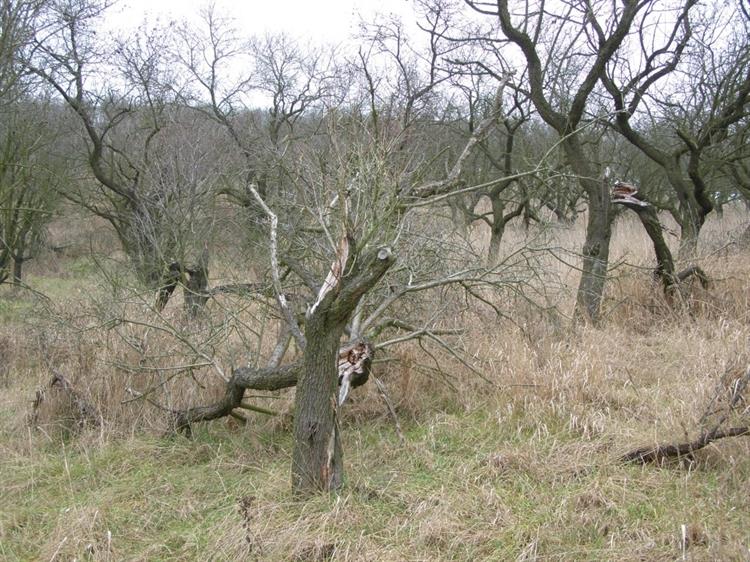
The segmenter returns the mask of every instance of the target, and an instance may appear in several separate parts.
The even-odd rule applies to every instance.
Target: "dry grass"
[[[293,391],[254,401],[288,414],[272,420],[258,418],[247,428],[220,421],[199,428],[193,440],[163,437],[165,414],[142,401],[126,403],[128,387],[143,389],[160,383],[157,376],[125,368],[144,360],[174,367],[190,356],[191,330],[179,331],[183,344],[160,328],[183,326],[176,304],[165,317],[150,316],[144,303],[133,297],[109,314],[141,319],[150,326],[77,331],[105,306],[86,285],[93,277],[86,273],[59,281],[38,271],[32,281],[50,292],[58,305],[43,312],[24,296],[0,294],[0,312],[5,320],[0,336],[0,477],[4,507],[0,512],[0,559],[17,560],[744,560],[750,559],[750,440],[744,437],[719,442],[696,454],[695,463],[645,467],[621,465],[616,458],[632,447],[694,435],[701,414],[721,375],[750,365],[748,310],[750,255],[729,244],[744,228],[747,216],[738,211],[708,225],[698,263],[716,280],[711,290],[690,286],[677,310],[666,306],[647,269],[651,262],[648,243],[633,221],[618,221],[612,251],[613,274],[604,303],[605,320],[600,328],[574,326],[569,320],[577,279],[575,270],[553,256],[539,257],[549,284],[540,293],[553,307],[543,312],[511,293],[498,297],[511,320],[499,319],[480,305],[462,313],[472,327],[462,341],[475,367],[491,381],[487,384],[462,365],[443,357],[440,371],[414,346],[403,345],[375,369],[394,400],[406,439],[401,443],[376,389],[370,384],[355,392],[344,419],[344,447],[349,481],[340,497],[321,496],[302,502],[289,495],[289,462],[292,444],[288,428]],[[35,389],[49,379],[47,360],[67,374],[101,410],[106,425],[76,432],[56,431],[51,423],[40,432],[27,427],[26,418]],[[227,301],[223,310],[214,309],[201,328],[215,333],[219,368],[228,369],[248,355],[266,353],[274,335],[272,323],[263,334],[249,336],[243,328],[267,317],[261,308],[248,307],[225,319],[238,305]],[[210,365],[163,384],[157,399],[172,408],[203,400],[218,388]],[[508,249],[527,242],[559,248],[558,257],[574,266],[581,230],[550,228],[542,232],[509,231]]]

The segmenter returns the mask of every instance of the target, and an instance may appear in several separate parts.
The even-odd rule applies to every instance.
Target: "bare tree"
[[[172,104],[176,78],[169,70],[163,56],[165,50],[163,34],[156,30],[143,31],[127,39],[105,46],[95,32],[94,25],[110,3],[91,0],[57,0],[48,3],[37,22],[34,43],[26,62],[29,69],[47,83],[75,113],[85,133],[88,165],[95,179],[94,186],[83,185],[79,190],[65,189],[62,195],[108,221],[113,227],[138,276],[152,286],[158,283],[167,264],[177,262],[186,270],[186,260],[193,259],[205,242],[205,225],[199,226],[195,221],[210,200],[214,179],[210,167],[195,165],[164,150],[172,144],[178,154],[186,154],[183,146],[175,146],[174,140],[186,140],[179,136],[179,123],[184,113]],[[201,163],[212,162],[205,156]]]
[[[232,59],[254,60],[260,54],[245,45],[219,17],[208,11],[200,35],[183,33],[175,54],[204,93],[190,100],[194,108],[219,123],[244,165],[231,179],[231,199],[245,205],[253,204],[263,216],[265,252],[258,254],[268,263],[266,283],[282,324],[274,351],[265,359],[265,365],[235,370],[226,383],[224,398],[216,403],[175,412],[176,428],[186,429],[195,423],[229,415],[242,406],[245,389],[274,389],[295,386],[295,444],[292,469],[293,488],[299,492],[336,489],[343,481],[342,453],[338,433],[338,409],[346,391],[337,399],[338,380],[347,381],[356,362],[347,350],[370,335],[396,329],[402,333],[393,342],[425,337],[456,354],[440,336],[457,332],[436,327],[436,311],[420,324],[394,320],[389,314],[395,303],[426,291],[457,285],[470,296],[484,286],[498,285],[503,265],[489,269],[469,263],[474,256],[463,254],[456,270],[440,275],[435,268],[448,238],[424,235],[424,220],[436,220],[428,206],[445,200],[462,181],[464,166],[502,114],[502,91],[495,93],[491,107],[449,164],[447,172],[440,172],[415,138],[434,123],[435,89],[446,78],[436,66],[437,57],[409,58],[402,51],[408,43],[398,26],[378,27],[372,39],[375,46],[370,56],[363,50],[343,75],[352,82],[313,87],[274,71],[267,75],[266,91],[273,92],[270,114],[276,120],[285,115],[282,125],[272,119],[271,144],[278,147],[277,165],[283,166],[284,176],[264,175],[269,180],[261,190],[257,144],[264,141],[259,128],[242,129],[252,112],[247,103],[257,77],[231,75],[228,71]],[[305,61],[297,51],[280,50],[276,53],[263,53],[263,69],[312,68],[318,60]],[[289,338],[294,338],[302,354],[295,362],[282,364]],[[395,79],[404,89],[375,87],[385,83],[389,66],[399,69]],[[377,290],[379,279],[388,276],[388,286]],[[437,53],[441,46],[433,42],[427,52]],[[435,154],[443,154],[444,147],[434,146]],[[327,88],[340,95],[322,95]],[[376,52],[385,59],[368,58]],[[398,254],[403,265],[394,267]],[[301,283],[302,291],[290,290]]]
[[[478,144],[478,150],[465,174],[466,181],[473,184],[491,183],[488,188],[478,190],[465,199],[464,215],[471,221],[484,221],[490,229],[490,239],[487,255],[487,261],[489,265],[497,264],[501,258],[501,243],[507,224],[512,220],[522,216],[526,220],[537,215],[531,208],[530,194],[526,184],[532,179],[515,177],[520,158],[527,157],[531,161],[532,155],[524,142],[525,138],[523,126],[529,122],[531,115],[527,100],[514,91],[506,101],[504,111],[497,127]],[[473,97],[482,98],[478,95],[469,97],[468,134],[473,134],[475,125],[488,115],[477,117]],[[491,205],[490,211],[482,212],[477,209],[485,198]],[[495,111],[490,102],[485,110],[490,112]],[[508,178],[498,182],[491,181],[498,177]],[[477,71],[481,77],[483,71]]]
[[[56,198],[52,189],[60,175],[54,165],[54,158],[49,155],[51,145],[55,139],[56,133],[51,123],[54,119],[48,101],[34,98],[35,84],[22,65],[23,54],[28,50],[33,32],[33,23],[43,6],[43,2],[3,0],[0,4],[0,283],[5,282],[12,273],[12,280],[17,283],[21,282],[23,265],[30,257],[31,246],[43,236],[44,225],[49,221]]]
[[[580,315],[595,321],[599,316],[602,295],[607,273],[612,216],[607,185],[602,179],[605,165],[587,143],[585,132],[597,123],[594,105],[598,85],[619,52],[628,47],[628,38],[637,23],[643,24],[646,19],[637,20],[649,3],[629,0],[614,4],[605,2],[560,2],[553,5],[542,2],[476,2],[464,0],[470,10],[489,22],[485,27],[474,24],[452,33],[454,40],[476,45],[491,58],[498,59],[498,53],[504,45],[513,45],[527,66],[525,80],[515,80],[516,89],[529,97],[539,115],[557,134],[567,164],[577,178],[588,199],[588,219],[583,254],[582,275],[578,290],[576,309]],[[491,69],[492,59],[476,61]],[[501,57],[506,66],[514,66],[512,59]]]
[[[641,65],[636,67],[622,63],[612,67],[603,80],[617,110],[613,123],[620,133],[662,169],[677,198],[678,206],[674,215],[682,230],[681,257],[686,258],[695,255],[700,231],[708,215],[714,208],[710,176],[715,169],[710,163],[716,151],[731,134],[731,127],[746,117],[750,94],[749,52],[747,41],[747,25],[731,23],[742,20],[735,11],[715,7],[700,15],[689,16],[696,2],[686,2],[669,30],[664,32],[659,49],[646,46],[654,40],[643,31],[639,35],[640,49],[644,57]],[[653,8],[649,8],[641,18],[647,18]],[[680,81],[669,80],[670,75],[675,75]]]
[[[306,53],[287,38],[244,41],[212,9],[205,12],[201,29],[178,27],[169,42],[158,33],[137,34],[130,42],[108,47],[94,40],[89,24],[106,6],[81,0],[54,3],[45,21],[47,32],[38,34],[28,66],[60,95],[83,127],[98,199],[87,199],[79,192],[67,196],[111,221],[127,250],[131,231],[141,240],[157,241],[151,274],[161,281],[156,303],[141,299],[139,309],[148,319],[135,318],[127,305],[111,304],[114,328],[139,360],[117,366],[132,372],[147,372],[157,379],[147,388],[128,388],[134,399],[149,401],[175,377],[206,369],[223,384],[223,397],[212,404],[183,407],[165,406],[176,429],[188,431],[193,424],[229,415],[242,418],[238,409],[253,409],[244,399],[246,389],[268,390],[297,386],[292,482],[298,492],[340,487],[344,477],[337,419],[349,389],[365,379],[374,351],[414,339],[424,340],[481,377],[449,339],[462,333],[459,323],[469,297],[500,313],[491,291],[516,288],[536,274],[520,251],[488,267],[465,240],[455,239],[437,210],[451,198],[511,183],[535,170],[503,175],[514,166],[502,165],[487,182],[473,186],[467,168],[503,120],[509,73],[499,76],[467,136],[441,135],[447,120],[451,72],[437,63],[452,50],[442,19],[429,20],[430,43],[423,53],[415,49],[395,21],[376,27],[368,43],[353,61],[338,66],[342,76],[334,81],[328,54]],[[209,288],[208,261],[211,208],[216,201],[254,212],[250,221],[237,223],[240,231],[252,231],[256,245],[238,269],[244,282]],[[252,364],[229,371],[212,350],[230,328],[242,333],[243,345],[254,339]],[[180,281],[189,289],[185,300],[190,312],[216,296],[203,320],[182,326],[165,307]],[[246,323],[237,319],[240,299],[254,299],[263,312]],[[149,348],[152,333],[169,340],[169,353]],[[113,71],[109,90],[102,91],[96,74],[104,68]],[[198,250],[194,268],[186,265],[179,244]],[[271,351],[264,336],[267,324],[279,328]],[[515,114],[508,119],[509,134],[514,134]],[[136,264],[140,245],[130,257]],[[438,363],[436,370],[451,384]],[[262,45],[279,47],[270,53]],[[512,269],[512,282],[503,276]],[[237,298],[228,307],[224,298]],[[257,109],[267,103],[268,114]]]
[[[61,164],[54,154],[53,145],[61,134],[49,125],[57,116],[46,101],[28,99],[2,105],[0,128],[0,283],[8,279],[12,269],[12,282],[21,283],[24,263],[32,258],[44,238],[46,224],[50,221],[59,198],[56,192],[66,175]]]

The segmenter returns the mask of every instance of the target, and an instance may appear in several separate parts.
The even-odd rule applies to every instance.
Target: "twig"
[[[278,217],[270,208],[258,192],[254,184],[249,184],[247,187],[259,205],[270,219],[269,234],[271,269],[274,289],[276,297],[285,319],[292,333],[301,349],[305,349],[306,341],[289,306],[285,295],[282,289],[279,271],[278,246],[277,238],[278,224]]]
[[[242,409],[264,414],[272,416],[278,416],[279,414],[278,412],[265,408],[245,402],[241,402],[238,407]]]
[[[248,424],[249,423],[249,419],[241,414],[235,411],[230,411],[229,414],[231,417],[236,419],[242,423],[244,425]]]
[[[394,423],[399,440],[402,445],[406,442],[396,413],[392,403],[388,395],[384,385],[381,380],[374,376],[371,376],[377,388],[380,395],[383,399],[387,407],[389,413],[394,422]]]

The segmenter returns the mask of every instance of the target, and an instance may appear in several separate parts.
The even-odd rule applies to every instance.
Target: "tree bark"
[[[184,289],[184,302],[185,310],[191,318],[195,318],[208,300],[209,295],[208,288],[208,250],[206,245],[195,268],[187,271],[188,277]]]
[[[22,283],[23,263],[28,259],[25,255],[27,246],[28,239],[31,229],[31,223],[29,222],[21,228],[17,239],[13,262],[13,279],[14,283]]]
[[[600,174],[581,144],[581,140],[576,136],[570,136],[563,143],[570,166],[576,174],[587,195],[588,203],[588,215],[585,240],[582,250],[583,261],[582,272],[577,294],[575,314],[578,318],[595,323],[599,321],[601,304],[608,268],[612,221],[610,189],[606,178],[594,179]]]
[[[333,491],[341,487],[344,479],[343,456],[337,418],[338,349],[345,327],[360,300],[379,280],[396,260],[388,248],[381,248],[363,256],[349,250],[345,266],[336,274],[338,262],[335,262],[327,279],[337,279],[336,284],[321,295],[307,316],[305,334],[307,342],[303,359],[304,371],[297,385],[295,404],[295,443],[292,462],[292,488],[295,493],[304,495],[317,491]]]
[[[701,229],[705,221],[705,216],[698,206],[691,202],[690,198],[682,198],[680,206],[680,244],[678,252],[678,259],[683,260],[689,260],[696,257],[698,250],[698,243]]]
[[[326,314],[316,314],[307,321],[305,333],[307,341],[303,362],[304,366],[302,377],[298,382],[295,406],[295,444],[292,469],[292,486],[294,491],[319,490],[334,490],[340,488],[343,482],[343,455],[338,434],[336,394],[338,375],[336,360],[340,339],[343,333],[343,325],[328,318]]]
[[[599,195],[589,193],[589,202],[588,217],[585,242],[582,250],[583,258],[582,273],[577,293],[576,310],[578,315],[594,323],[598,322],[600,315],[601,303],[606,279],[611,235],[611,222],[608,202],[604,202]]]

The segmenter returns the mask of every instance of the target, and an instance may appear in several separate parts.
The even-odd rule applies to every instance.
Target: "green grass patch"
[[[348,483],[340,496],[322,495],[303,502],[290,495],[289,478],[292,444],[290,434],[269,428],[234,432],[219,423],[199,427],[194,439],[139,437],[96,444],[94,436],[83,436],[65,445],[40,441],[29,454],[13,456],[0,464],[5,508],[0,516],[0,557],[7,560],[51,559],[162,560],[310,559],[447,560],[503,560],[510,559],[581,560],[674,559],[680,557],[680,525],[688,525],[695,537],[691,550],[694,559],[731,559],[750,545],[746,499],[750,460],[734,460],[732,479],[722,477],[727,466],[700,461],[694,469],[625,466],[614,462],[608,447],[582,440],[553,415],[540,417],[535,431],[528,419],[505,421],[489,405],[467,414],[442,413],[403,425],[407,440],[402,445],[387,420],[360,425],[346,424],[344,438]],[[243,516],[239,508],[241,498],[250,506]]]

